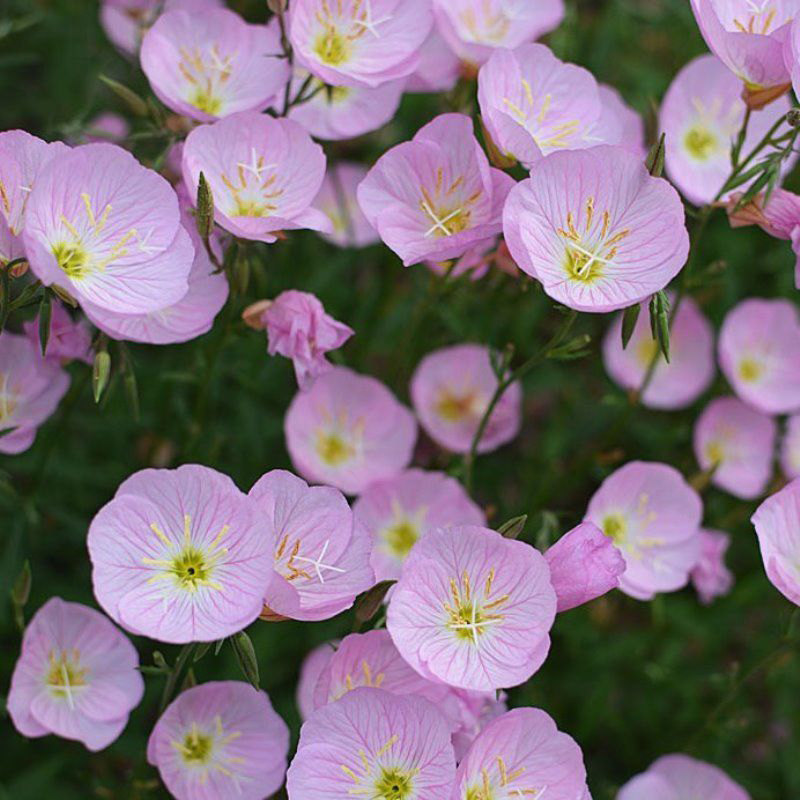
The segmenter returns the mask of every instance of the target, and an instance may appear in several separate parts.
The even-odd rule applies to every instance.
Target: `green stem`
[[[159,707],[159,713],[162,713],[170,702],[175,692],[180,677],[191,657],[195,647],[195,642],[184,645],[176,661],[174,666],[167,679],[162,694]]]

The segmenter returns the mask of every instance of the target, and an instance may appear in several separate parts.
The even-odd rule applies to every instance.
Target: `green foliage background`
[[[229,473],[245,490],[268,469],[290,466],[283,442],[282,419],[295,388],[289,362],[267,358],[263,336],[244,327],[238,315],[247,302],[293,287],[317,293],[331,312],[358,332],[340,354],[344,363],[383,379],[407,402],[408,379],[419,357],[438,346],[468,340],[516,348],[518,362],[539,349],[560,319],[534,283],[497,274],[477,283],[443,284],[421,267],[405,271],[388,249],[377,247],[358,252],[336,250],[311,234],[295,233],[285,243],[250,248],[252,275],[246,295],[234,297],[210,334],[185,346],[132,348],[142,412],[137,422],[118,378],[99,408],[92,402],[88,368],[72,365],[72,389],[28,453],[0,461],[0,582],[4,596],[27,558],[33,567],[33,587],[28,615],[53,594],[94,605],[85,540],[89,520],[125,477],[144,466],[199,461]],[[754,507],[713,490],[706,492],[706,524],[734,534],[729,561],[738,578],[734,593],[705,609],[690,590],[640,604],[617,593],[557,619],[550,659],[528,685],[511,693],[511,702],[545,708],[583,746],[595,800],[611,800],[620,784],[665,752],[684,751],[716,763],[745,785],[756,800],[800,797],[800,673],[796,648],[785,642],[793,609],[765,579],[749,517]],[[560,533],[579,521],[592,493],[606,474],[630,458],[665,461],[692,475],[691,428],[700,407],[669,415],[633,407],[604,374],[597,345],[611,319],[583,314],[575,330],[593,336],[592,355],[577,362],[547,362],[526,379],[525,428],[516,443],[478,461],[475,494],[497,524],[520,513],[530,514],[526,538],[540,540],[544,511],[558,515]],[[96,76],[105,72],[146,93],[142,75],[110,47],[97,23],[97,4],[88,0],[0,0],[0,129],[20,127],[47,138],[69,138],[101,109],[124,110]],[[652,110],[680,66],[704,49],[686,0],[568,0],[569,18],[549,42],[559,56],[587,66],[600,80],[613,84],[652,121]],[[148,676],[148,692],[119,742],[93,757],[78,744],[54,738],[24,741],[0,710],[0,800],[166,797],[143,757],[163,678]],[[731,232],[720,213],[709,228],[699,265],[722,257],[729,265],[720,278],[694,292],[715,325],[738,300],[747,296],[794,296],[790,248],[754,229]],[[260,661],[263,684],[296,735],[299,725],[293,694],[301,659],[312,646],[349,631],[353,616],[346,614],[325,624],[256,624],[250,630]],[[396,121],[374,135],[327,151],[370,162],[448,105],[448,98],[407,97]],[[0,603],[0,694],[5,694],[20,642],[8,601]],[[208,654],[196,667],[197,680],[240,677],[229,645],[216,657]],[[444,470],[459,465],[423,440],[416,463]],[[263,1],[230,4],[254,20],[263,19]],[[137,640],[143,663],[152,663],[153,643]],[[151,142],[136,150],[144,160],[158,155]],[[713,393],[729,391],[719,376]],[[162,647],[171,661],[176,648]]]

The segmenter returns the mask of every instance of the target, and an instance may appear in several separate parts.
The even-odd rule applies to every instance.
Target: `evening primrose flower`
[[[463,61],[478,65],[483,63],[499,48],[513,49],[525,43],[530,42],[555,29],[563,19],[565,10],[563,0],[538,0],[534,3],[527,0],[433,0],[434,12],[438,28],[446,42]]]
[[[790,479],[792,479],[800,477],[800,414],[796,414],[791,416],[787,419],[781,445],[780,461],[784,475]]]
[[[267,529],[258,522],[255,506],[225,475],[203,466],[185,465],[175,470],[144,469],[123,481],[114,498],[100,510],[91,523],[88,536],[88,548],[93,567],[92,579],[96,598],[107,614],[128,630],[161,641],[176,643],[218,640],[242,630],[259,616],[272,572],[274,545]]]
[[[289,800],[330,800],[341,797],[388,798],[392,800],[443,800],[451,792],[455,771],[455,759],[446,721],[429,701],[413,695],[400,696],[375,688],[358,688],[331,704],[317,710],[302,726],[297,753],[288,770],[286,787]]]
[[[368,172],[368,167],[354,162],[338,162],[329,166],[322,186],[313,204],[330,218],[334,231],[322,235],[326,240],[339,247],[347,247],[362,248],[380,242],[380,238],[365,216],[358,203],[356,189]]]
[[[330,484],[349,494],[358,494],[374,481],[390,477],[402,471],[410,463],[417,434],[416,423],[411,412],[396,399],[389,389],[372,377],[360,375],[344,367],[336,367],[318,377],[309,390],[298,392],[288,410],[284,424],[287,447],[298,473],[310,481]]]
[[[691,581],[703,604],[708,605],[716,598],[728,594],[732,588],[734,580],[732,574],[725,564],[725,555],[731,543],[730,535],[720,531],[708,529],[700,529],[701,548],[700,558],[691,573]]]
[[[246,683],[235,681],[221,681],[197,685],[181,692],[160,717],[148,739],[147,761],[157,768],[168,790],[176,800],[224,800],[235,797],[241,800],[264,800],[280,788],[285,776],[289,743],[289,728],[273,709],[267,694]]]
[[[0,438],[0,453],[12,455],[25,451],[33,444],[37,429],[55,410],[70,385],[70,379],[57,360],[41,358],[38,340],[4,331],[0,338],[0,430],[5,432]]]
[[[419,59],[418,52],[431,30],[433,22],[429,0],[292,0],[289,35],[298,62],[322,81],[333,86],[359,86],[376,87],[387,82],[408,76],[416,69]]]
[[[407,80],[405,89],[407,92],[430,93],[448,92],[455,88],[461,73],[461,65],[460,60],[445,41],[435,25],[429,36],[418,51],[419,62],[415,71]]]
[[[181,225],[177,195],[164,178],[141,165],[130,153],[113,144],[88,144],[59,155],[39,172],[29,198],[25,215],[24,242],[32,270],[44,284],[61,286],[77,298],[109,311],[127,313],[146,313],[164,308],[179,300],[186,294],[194,253],[190,236]]]
[[[796,479],[762,503],[751,518],[759,540],[762,559],[767,576],[774,586],[788,599],[800,607],[800,479]]]
[[[670,335],[670,362],[666,362],[651,331],[646,303],[642,304],[641,312],[627,347],[623,349],[621,335],[623,321],[621,314],[609,328],[602,345],[603,364],[610,378],[624,389],[636,391],[641,389],[655,359],[655,366],[647,386],[641,395],[641,404],[649,408],[670,410],[688,407],[710,386],[716,372],[713,328],[692,298],[687,296],[683,298],[671,324]]]
[[[659,127],[666,135],[665,169],[672,182],[690,202],[698,206],[713,202],[730,176],[731,170],[730,149],[742,126],[746,110],[740,82],[715,55],[706,54],[691,61],[678,72],[665,96],[660,110]],[[750,152],[791,107],[787,97],[783,97],[750,118],[743,148],[744,153]],[[797,158],[793,157],[782,164],[784,174],[790,170]],[[724,200],[731,195],[729,191],[720,198]]]
[[[387,617],[387,628],[403,658],[424,677],[464,689],[487,691],[521,684],[533,675],[544,662],[550,647],[549,633],[556,613],[556,595],[550,581],[550,572],[544,557],[530,545],[505,538],[491,530],[475,526],[455,526],[430,532],[417,543],[404,563],[401,578],[393,590]]]
[[[335,651],[336,642],[325,642],[307,653],[301,665],[295,696],[296,703],[302,720],[305,721],[317,708],[314,697],[317,683],[325,668],[331,659]]]
[[[344,496],[333,487],[309,487],[305,481],[286,471],[274,470],[264,475],[250,490],[249,496],[255,503],[260,522],[275,547],[273,568],[276,575],[269,581],[263,602],[271,613],[295,619],[313,621],[327,619],[352,606],[356,596],[375,584],[374,573],[369,564],[371,541],[366,529],[356,521]]]
[[[492,241],[501,230],[503,205],[514,180],[501,171],[490,167],[487,157],[475,138],[471,118],[461,114],[443,114],[421,128],[412,140],[393,147],[379,159],[358,188],[358,200],[364,214],[383,240],[408,266],[427,260],[441,261],[459,257],[478,244]]]
[[[426,356],[417,367],[412,378],[410,391],[414,407],[422,426],[431,438],[444,448],[457,453],[468,453],[498,385],[498,380],[491,365],[489,349],[481,345],[465,344],[440,349]],[[514,439],[519,432],[521,425],[522,386],[515,381],[503,395],[492,412],[477,447],[479,453],[491,452]]]
[[[552,718],[544,711],[534,708],[519,708],[508,712],[490,722],[479,735],[458,767],[453,800],[482,800],[486,798],[523,798],[555,800],[577,800],[582,797],[586,784],[586,772],[581,749],[572,737],[558,730]]]
[[[795,304],[788,300],[750,298],[741,302],[728,313],[721,328],[718,346],[720,366],[728,381],[740,399],[762,412],[768,414],[790,413],[800,409],[800,321]]]
[[[707,798],[711,800],[750,800],[749,794],[717,767],[682,754],[674,754],[659,758],[644,772],[632,779],[622,787],[617,796],[617,800],[682,800],[687,797]]]
[[[21,654],[15,666],[7,701],[9,716],[19,732],[28,737],[37,737],[52,734],[82,742],[91,751],[101,750],[116,740],[127,724],[130,712],[140,703],[144,690],[137,652],[128,639],[103,615],[94,609],[53,597],[37,611],[24,631]]]
[[[605,113],[597,82],[587,69],[558,60],[547,46],[540,44],[526,44],[512,51],[503,49],[497,50],[480,70],[478,96],[483,121],[494,143],[503,153],[528,167],[547,154],[560,150],[584,149],[601,144],[620,144],[622,137],[622,123],[612,114]]]
[[[392,477],[370,483],[355,503],[353,509],[356,516],[366,527],[373,539],[372,562],[378,580],[393,580],[400,577],[403,563],[417,541],[432,530],[453,525],[485,525],[486,519],[483,510],[473,501],[457,480],[443,473],[409,469]]]
[[[45,358],[56,363],[65,363],[75,359],[87,364],[92,364],[91,339],[91,334],[84,320],[73,319],[68,310],[59,301],[52,301],[51,306],[51,315],[49,333]],[[40,347],[39,316],[23,324],[24,331],[29,340],[38,348]]]
[[[675,591],[685,586],[700,554],[699,530],[703,509],[700,497],[674,468],[664,464],[648,462],[631,462],[609,475],[590,501],[586,516],[611,539],[624,558],[627,566],[620,578],[620,589],[633,598],[650,601],[657,593]]]
[[[183,152],[183,176],[192,197],[196,197],[201,171],[206,178],[214,199],[216,220],[222,228],[241,238],[274,243],[278,231],[305,228],[331,232],[330,219],[311,205],[321,186],[325,173],[326,160],[322,149],[297,122],[252,112],[239,112],[211,124],[198,126],[187,137]]]
[[[763,494],[772,475],[777,431],[777,424],[773,418],[757,411],[734,397],[721,397],[712,401],[698,418],[694,430],[694,451],[701,469],[712,471],[711,483],[741,499],[753,499]]]
[[[504,233],[510,252],[521,269],[541,283],[547,295],[577,311],[608,312],[641,302],[666,286],[684,266],[690,248],[683,205],[675,189],[662,179],[650,175],[641,160],[622,147],[602,146],[578,151],[555,152],[535,162],[528,179],[516,185],[509,194],[503,216]]]
[[[185,10],[175,10],[162,14],[143,39],[140,56],[142,68],[158,98],[173,111],[203,122],[208,122],[241,111],[263,111],[282,95],[289,78],[289,66],[282,53],[277,25],[250,25],[231,10],[211,8],[198,13]]]

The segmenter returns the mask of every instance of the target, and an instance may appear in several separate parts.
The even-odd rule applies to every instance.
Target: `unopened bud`
[[[9,271],[11,278],[19,278],[26,274],[29,268],[29,263],[26,259],[21,259],[16,261]]]
[[[282,14],[286,11],[287,5],[287,0],[267,0],[267,6],[270,11],[275,14]]]
[[[791,89],[791,83],[787,83],[781,85],[759,89],[752,89],[746,87],[743,91],[742,98],[751,111],[761,110],[767,105],[778,99]]]
[[[264,299],[256,302],[248,306],[242,313],[242,319],[247,326],[255,330],[264,330],[266,325],[263,319],[264,314],[273,302],[272,300]]]
[[[54,284],[49,287],[59,298],[61,300],[72,308],[77,308],[78,306],[77,300],[64,288],[55,284]]]
[[[212,192],[203,172],[200,171],[196,203],[197,212],[196,217],[197,229],[203,239],[207,240],[210,235],[213,228],[214,216],[214,204]]]
[[[787,114],[786,119],[787,122],[791,127],[796,128],[800,127],[800,109],[796,108],[792,108]]]
[[[111,359],[109,353],[105,350],[101,350],[95,354],[92,379],[93,394],[95,402],[98,403],[107,387],[111,370]]]
[[[665,134],[662,133],[649,152],[645,164],[650,174],[654,177],[661,177],[663,173],[665,160]]]

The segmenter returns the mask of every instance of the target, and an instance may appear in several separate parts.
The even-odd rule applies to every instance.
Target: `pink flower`
[[[621,147],[600,146],[586,150],[551,153],[532,167],[530,178],[513,187],[504,210],[504,234],[512,256],[523,271],[538,280],[550,297],[578,311],[609,312],[641,302],[666,286],[684,266],[690,248],[683,206],[677,192],[664,180],[650,176],[640,159]]]
[[[154,727],[147,745],[147,761],[157,768],[168,790],[176,800],[221,800],[234,797],[244,800],[263,800],[281,788],[286,770],[290,730],[274,710],[266,693],[242,682],[222,681],[202,684],[183,691],[166,709]]]
[[[315,295],[294,290],[289,290],[278,295],[263,315],[268,338],[268,352],[272,356],[277,354],[292,359],[298,384],[303,391],[310,388],[316,378],[330,370],[331,366],[325,357],[325,353],[338,349],[355,333],[352,329],[327,314],[322,304]]]
[[[633,598],[650,601],[657,593],[675,591],[685,586],[700,554],[700,538],[698,534],[703,511],[701,498],[674,468],[663,464],[648,462],[630,462],[610,475],[591,499],[586,516],[611,539],[625,559],[627,568],[620,578],[620,589]]]
[[[776,188],[769,196],[769,200],[765,203],[763,194],[758,195],[754,200],[742,209],[735,210],[741,198],[743,193],[737,192],[730,195],[727,204],[729,219],[732,228],[742,227],[753,224],[757,224],[767,233],[777,238],[791,240],[793,232],[800,224],[800,196],[780,188]]]
[[[794,303],[781,299],[770,300],[751,298],[741,302],[728,313],[721,328],[718,348],[720,365],[725,376],[740,399],[762,412],[769,414],[789,413],[800,409],[800,322]]]
[[[227,301],[229,290],[227,278],[223,273],[216,273],[205,246],[199,234],[188,196],[183,186],[179,184],[178,191],[182,224],[194,247],[194,260],[188,278],[188,291],[181,299],[166,308],[143,314],[126,314],[108,311],[87,302],[82,303],[85,313],[98,328],[114,339],[161,345],[190,341],[208,332],[212,328],[214,320]],[[212,237],[211,248],[220,250],[218,243]]]
[[[704,205],[718,199],[718,193],[731,174],[731,146],[742,126],[746,108],[742,95],[742,84],[715,55],[707,54],[693,60],[683,67],[674,79],[661,106],[659,127],[666,135],[666,170],[671,180],[690,202],[696,205]],[[781,97],[766,109],[752,115],[742,152],[748,153],[757,145],[777,121],[790,109],[789,98]],[[785,164],[784,172],[788,172],[793,162]],[[720,199],[729,197],[729,192]]]
[[[739,498],[748,500],[761,496],[766,489],[772,475],[777,429],[776,422],[770,417],[755,410],[733,397],[723,397],[712,400],[697,420],[694,431],[694,452],[700,466],[703,470],[713,470],[711,480],[713,484]]]
[[[102,750],[117,739],[127,724],[130,712],[140,703],[144,690],[144,683],[140,674],[138,654],[128,639],[103,615],[91,608],[54,597],[38,610],[25,630],[21,653],[14,669],[7,701],[7,708],[13,724],[26,737],[39,737],[50,733],[81,742],[91,751]]]
[[[332,233],[322,235],[326,240],[340,247],[349,247],[362,248],[379,242],[380,238],[367,220],[358,203],[356,192],[359,184],[369,171],[366,166],[353,162],[337,162],[329,167],[321,188],[314,202],[330,219],[333,229]]]
[[[142,68],[158,98],[173,111],[206,123],[242,111],[263,111],[281,95],[289,78],[289,67],[282,53],[278,26],[249,25],[235,13],[223,8],[210,8],[202,11],[176,10],[162,14],[143,39],[140,56]]]
[[[302,727],[297,753],[289,768],[286,787],[289,800],[329,800],[364,792],[365,797],[401,797],[393,787],[416,800],[444,800],[451,790],[455,772],[455,761],[447,723],[430,702],[417,696],[399,696],[374,688],[361,688],[348,693],[338,701],[315,712]]]
[[[790,76],[784,61],[783,48],[789,36],[789,24],[792,20],[795,7],[794,2],[771,2],[740,0],[692,0],[692,8],[700,30],[710,50],[751,90],[770,89],[790,84]]]
[[[339,491],[331,487],[310,487],[302,480],[286,471],[273,470],[262,477],[250,491],[249,496],[255,503],[259,519],[274,547],[274,571],[277,575],[269,582],[264,599],[265,606],[278,615],[308,621],[327,619],[352,606],[356,596],[374,585],[375,579],[370,563],[371,540],[365,528],[355,520],[347,501]]]
[[[795,480],[765,500],[755,512],[751,520],[758,536],[761,554],[767,576],[774,586],[788,599],[796,605],[800,605],[800,480]]]
[[[439,30],[448,44],[463,60],[476,64],[483,64],[497,48],[513,49],[554,30],[561,22],[564,16],[564,0],[538,0],[534,3],[524,0],[433,0],[434,13]]]
[[[488,724],[473,744],[464,760],[459,765],[452,800],[470,800],[474,798],[513,797],[545,797],[549,800],[575,800],[582,797],[586,782],[586,772],[580,747],[570,736],[558,730],[552,718],[546,712],[533,708],[519,708],[508,712]]]
[[[625,559],[610,539],[595,525],[586,521],[565,534],[543,554],[550,568],[551,582],[558,598],[557,612],[569,610],[599,597],[619,586],[619,576],[626,571]]]
[[[61,303],[54,301],[51,307],[50,331],[47,345],[46,358],[55,362],[62,363],[74,360],[78,360],[88,364],[92,364],[91,341],[91,334],[83,321],[74,320],[65,307]],[[23,324],[25,333],[28,338],[36,347],[40,348],[39,318],[38,314],[34,319]]]
[[[688,797],[708,798],[706,800],[750,800],[750,795],[717,767],[682,754],[674,754],[659,758],[647,770],[624,785],[617,796],[617,800],[681,800]]]
[[[394,589],[388,610],[387,628],[403,658],[424,677],[459,688],[486,691],[521,684],[533,675],[544,662],[550,647],[549,631],[555,618],[556,599],[546,562],[540,553],[525,543],[506,539],[496,532],[476,526],[457,526],[430,532],[418,542],[404,563],[402,576]]]
[[[194,253],[191,239],[181,225],[177,196],[163,177],[143,166],[125,150],[113,144],[91,144],[78,147],[53,159],[38,175],[27,205],[24,234],[25,245],[32,271],[47,285],[60,285],[80,300],[111,312],[144,313],[165,308],[185,296]]]
[[[296,395],[286,415],[284,426],[288,450],[298,472],[308,480],[332,485],[349,494],[358,494],[374,481],[392,477],[410,464],[417,433],[416,423],[410,411],[379,381],[342,367],[335,367],[316,380],[310,390]]]
[[[474,503],[458,481],[443,473],[411,469],[390,478],[371,483],[356,501],[353,509],[356,516],[368,529],[373,539],[372,563],[378,581],[400,578],[403,563],[416,542],[434,529],[457,525],[485,525],[486,519],[482,509]]]
[[[20,453],[28,449],[34,441],[37,429],[54,411],[69,387],[70,377],[55,361],[43,359],[40,354],[38,340],[35,344],[27,337],[13,334],[6,331],[0,335],[0,431],[6,431],[0,438],[0,453],[11,455]]]
[[[21,235],[25,221],[25,212],[29,202],[32,189],[40,173],[55,157],[68,153],[70,148],[61,142],[48,143],[22,130],[13,130],[0,133],[0,212],[4,216],[12,235],[16,237]]]
[[[97,601],[112,618],[129,631],[161,641],[176,643],[217,640],[242,630],[259,616],[272,571],[274,544],[258,517],[256,506],[224,475],[203,466],[185,465],[175,470],[146,469],[134,474],[121,484],[114,498],[97,513],[89,529],[88,546],[93,568],[93,585]]]
[[[221,7],[225,0],[140,0],[103,0],[101,4],[100,19],[103,29],[112,43],[126,54],[134,55],[138,53],[143,37],[162,12],[177,10],[186,10],[199,15],[213,9]]]
[[[433,22],[429,0],[298,0],[293,0],[289,34],[298,62],[325,83],[335,86],[359,86],[376,87],[389,81],[408,76],[416,69],[419,60],[418,51],[430,32]]]
[[[440,446],[457,453],[468,453],[473,439],[486,412],[498,385],[498,380],[491,366],[489,349],[481,345],[465,344],[440,349],[426,356],[419,364],[412,378],[410,390],[414,407],[423,428]],[[478,445],[478,452],[485,453],[496,449],[514,439],[520,431],[521,422],[522,386],[516,381],[496,405]]]
[[[474,136],[472,121],[462,114],[443,114],[422,128],[411,141],[396,146],[381,157],[358,188],[358,199],[364,214],[383,240],[408,266],[426,260],[440,261],[459,257],[478,244],[492,240],[502,229],[502,208],[514,179],[491,166]]]
[[[314,697],[317,683],[326,667],[336,651],[337,642],[326,642],[316,647],[306,655],[302,663],[296,691],[296,701],[301,718],[304,722],[317,708]]]
[[[415,71],[408,79],[405,89],[408,92],[431,93],[447,92],[452,90],[457,84],[461,71],[460,59],[451,49],[435,27],[418,51],[419,62]]]
[[[130,125],[124,117],[113,112],[104,112],[93,118],[87,125],[83,137],[84,143],[92,143],[111,142],[118,143],[127,138],[130,132]]]
[[[718,597],[728,594],[732,588],[734,580],[732,574],[725,564],[725,556],[730,544],[730,536],[724,532],[707,529],[700,529],[701,549],[700,558],[691,573],[691,581],[703,604],[709,604]]]
[[[478,281],[487,275],[493,264],[501,268],[498,262],[498,252],[500,245],[497,239],[483,241],[469,250],[458,259],[443,261],[425,261],[425,265],[435,274],[454,279],[468,274],[471,281]]]
[[[598,87],[604,115],[608,114],[614,117],[621,129],[621,137],[618,144],[644,161],[647,155],[646,139],[644,122],[640,114],[628,106],[620,94],[614,87],[600,83]]]
[[[457,689],[450,689],[460,705],[460,727],[453,733],[452,740],[457,763],[463,760],[475,740],[488,724],[508,711],[507,702],[507,696],[505,692],[476,692]]]
[[[789,417],[786,423],[786,428],[782,439],[780,460],[782,469],[786,477],[792,479],[800,477],[800,414]]]
[[[621,142],[622,127],[615,115],[604,113],[597,82],[585,68],[560,61],[549,48],[541,44],[526,44],[512,50],[497,49],[479,71],[479,99],[482,119],[496,146],[505,154],[529,168],[546,154],[564,149],[584,149],[600,144],[617,144]]]
[[[215,201],[216,221],[229,232],[241,238],[274,242],[278,231],[305,228],[331,232],[330,222],[324,214],[311,206],[325,175],[325,154],[298,123],[253,112],[242,112],[225,118],[211,125],[202,125],[194,129],[186,139],[183,158],[183,175],[192,197],[196,197],[200,172],[205,174]]]
[[[621,314],[610,327],[604,339],[602,348],[603,362],[607,373],[621,388],[638,391],[642,387],[653,360],[657,356],[657,363],[649,384],[642,395],[641,402],[646,407],[664,410],[673,410],[687,407],[709,388],[716,372],[713,329],[692,298],[684,297],[672,323],[670,337],[670,363],[665,361],[651,332],[647,303],[643,303],[639,318],[627,347],[623,349],[621,337],[622,319]]]
[[[394,116],[400,104],[405,84],[403,79],[384,83],[377,87],[328,86],[315,79],[305,91],[309,93],[314,92],[313,97],[307,101],[293,107],[287,116],[300,124],[317,139],[336,141],[351,139],[377,130],[389,122]],[[297,71],[293,84],[293,91],[295,95],[299,92],[307,74],[303,71]]]

